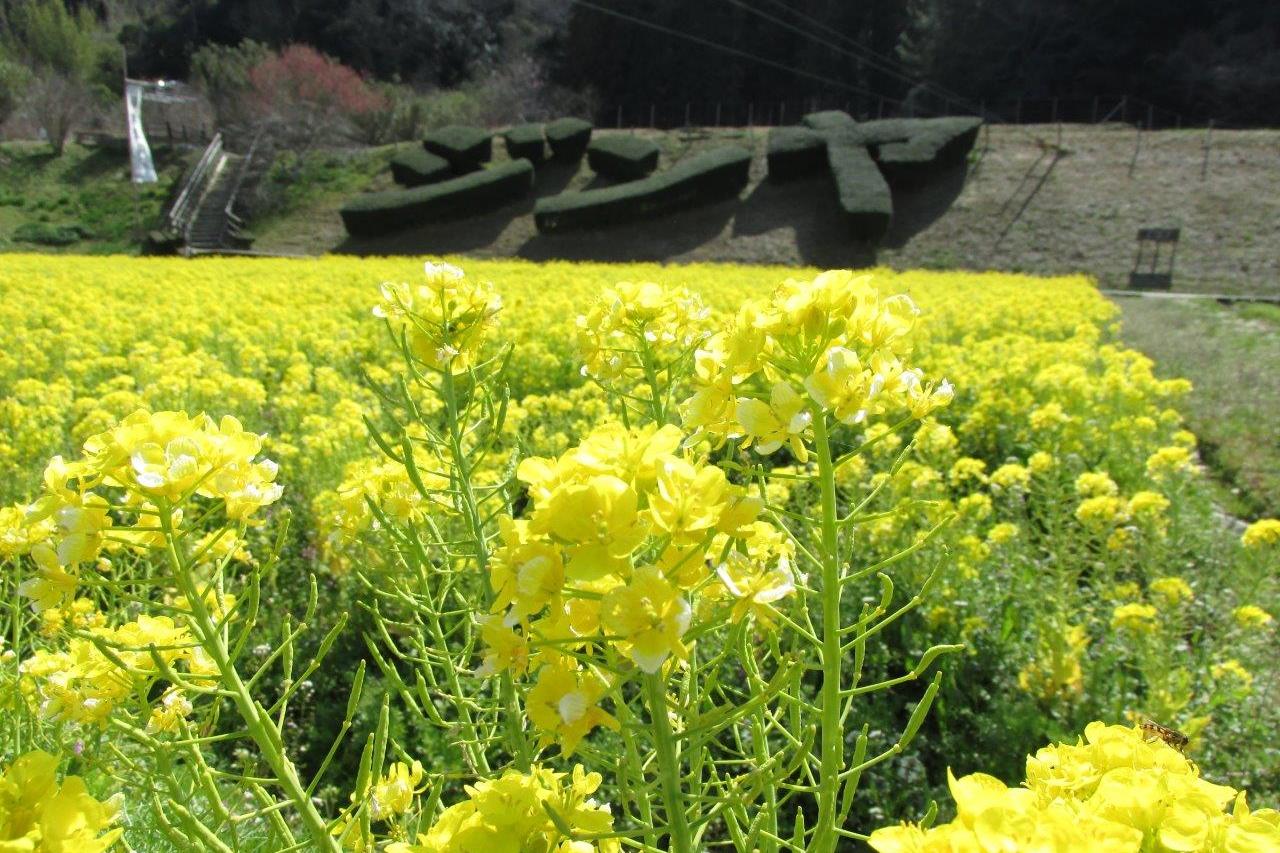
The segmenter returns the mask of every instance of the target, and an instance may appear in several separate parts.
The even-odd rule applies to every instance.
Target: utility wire
[[[588,0],[569,0],[574,4],[643,27],[764,65],[799,76],[818,81],[839,88],[873,97],[881,97],[879,93],[861,86],[840,81],[800,69],[716,42],[602,6]]]

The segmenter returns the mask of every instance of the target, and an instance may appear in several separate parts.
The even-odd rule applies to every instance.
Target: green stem
[[[669,839],[668,850],[672,853],[693,853],[692,839],[681,797],[680,762],[676,743],[667,714],[665,685],[660,675],[655,673],[644,677],[646,699],[655,743],[664,807],[667,819]]]
[[[821,577],[822,615],[820,652],[822,675],[820,699],[820,757],[817,825],[809,848],[810,853],[827,853],[834,850],[838,839],[837,833],[839,777],[844,765],[844,735],[841,723],[841,612],[841,587],[839,569],[835,475],[825,417],[821,411],[817,411],[813,420],[821,500]]]
[[[171,514],[167,502],[161,505],[160,519],[166,542],[168,557],[173,568],[177,586],[188,602],[193,627],[202,647],[217,667],[223,687],[228,691],[261,755],[298,813],[315,850],[340,853],[340,849],[330,834],[325,820],[317,810],[292,764],[284,754],[282,739],[266,711],[252,696],[247,686],[232,663],[218,623],[208,609],[197,585],[178,554]]]

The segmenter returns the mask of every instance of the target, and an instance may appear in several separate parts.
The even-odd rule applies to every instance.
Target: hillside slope
[[[652,222],[582,234],[542,236],[532,227],[532,198],[484,217],[410,229],[375,240],[347,240],[336,211],[358,183],[340,180],[300,195],[300,202],[254,227],[260,250],[308,253],[334,251],[367,254],[432,254],[452,252],[481,256],[687,262],[701,260],[859,267],[876,261],[898,267],[1002,269],[1042,273],[1089,272],[1105,286],[1123,287],[1134,261],[1136,231],[1142,227],[1181,227],[1175,274],[1176,289],[1226,293],[1280,293],[1280,195],[1265,191],[1273,182],[1280,131],[1214,132],[1206,178],[1202,179],[1204,130],[1145,132],[1131,173],[1138,132],[1127,126],[1064,126],[1060,143],[1066,153],[1056,160],[1040,140],[1057,143],[1056,126],[991,126],[981,137],[970,168],[916,192],[895,197],[896,219],[885,246],[874,254],[850,242],[840,224],[830,180],[824,175],[778,185],[764,179],[767,129],[699,129],[665,132],[633,131],[657,139],[663,147],[661,168],[715,144],[749,145],[757,154],[750,185],[739,199]],[[545,170],[539,174],[538,196],[603,184],[583,165],[575,171]],[[347,161],[367,181],[372,157],[385,163],[389,149],[327,157]],[[372,190],[391,186],[384,170],[367,185]],[[497,143],[494,160],[506,159]]]

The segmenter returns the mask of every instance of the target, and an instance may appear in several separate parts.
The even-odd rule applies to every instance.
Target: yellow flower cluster
[[[83,780],[77,776],[67,776],[59,783],[57,777],[58,760],[46,752],[34,751],[17,758],[0,777],[0,849],[8,853],[101,853],[114,845],[123,832],[120,828],[110,828],[120,815],[119,803],[114,799],[100,803],[90,795]]]
[[[710,334],[709,311],[699,296],[684,288],[666,288],[652,282],[621,282],[605,289],[587,312],[576,317],[578,351],[583,361],[582,374],[601,381],[611,381],[620,377],[647,378],[663,383],[670,382],[669,370],[683,359],[692,355],[697,345]]]
[[[141,614],[137,619],[114,628],[97,627],[88,632],[90,637],[72,637],[63,651],[38,650],[19,666],[27,696],[44,717],[78,723],[104,725],[117,705],[132,698],[156,680],[165,678],[164,666],[175,669],[182,662],[187,673],[198,678],[216,672],[208,658],[193,641],[187,628],[166,616],[152,617]],[[190,702],[179,692],[171,687],[149,721],[150,729],[171,732],[191,710]]]
[[[1242,543],[1246,548],[1259,549],[1280,545],[1280,519],[1265,518],[1253,523],[1246,528],[1241,538]]]
[[[373,310],[374,315],[387,320],[394,336],[404,336],[411,354],[433,370],[462,373],[470,368],[487,334],[496,325],[496,317],[502,306],[501,299],[489,283],[469,280],[461,269],[451,264],[427,262],[424,268],[425,280],[422,284],[386,283],[382,284],[382,300]]]
[[[985,853],[992,850],[1099,851],[1106,853],[1146,853],[1150,851],[1202,851],[1206,853],[1259,853],[1280,849],[1280,813],[1270,809],[1250,811],[1243,792],[1202,779],[1195,765],[1161,740],[1148,738],[1141,728],[1111,725],[1091,722],[1078,744],[1058,744],[1041,749],[1027,760],[1025,787],[1009,788],[993,777],[978,773],[957,779],[949,774],[949,785],[958,812],[955,821],[926,829],[909,824],[875,830],[868,842],[878,853]]]
[[[618,840],[576,841],[566,836],[557,824],[585,836],[607,834],[613,829],[613,818],[608,807],[591,799],[603,780],[598,773],[586,773],[579,764],[566,785],[565,774],[534,766],[528,774],[512,770],[495,779],[483,781],[466,788],[468,798],[447,808],[425,834],[419,834],[415,843],[396,842],[387,847],[387,853],[505,853],[509,851],[536,851],[548,853],[617,853],[622,849]]]
[[[901,361],[911,353],[908,339],[919,311],[907,295],[882,298],[868,276],[855,276],[849,271],[827,271],[810,280],[787,279],[768,299],[748,299],[737,312],[728,330],[713,335],[696,354],[695,392],[684,404],[684,423],[691,431],[705,433],[719,440],[734,439],[767,455],[787,444],[798,461],[807,461],[806,441],[811,433],[815,410],[832,413],[842,423],[853,425],[886,413],[909,413],[919,419],[950,402],[954,391],[949,383],[927,384],[922,370]]]
[[[595,649],[654,674],[670,656],[685,657],[684,635],[695,621],[695,603],[712,609],[729,603],[729,618],[740,619],[751,613],[767,622],[773,604],[794,591],[790,544],[779,529],[756,518],[762,502],[729,482],[724,472],[681,449],[683,433],[674,426],[631,428],[610,422],[592,431],[581,443],[556,459],[534,457],[522,461],[516,475],[528,488],[532,504],[527,518],[503,520],[502,542],[490,561],[493,613],[480,618],[485,648],[480,674],[509,670],[519,675],[532,671],[538,680],[528,695],[527,713],[546,742],[558,742],[566,754],[596,725],[617,726],[614,718],[596,706],[610,686],[600,670],[581,664]]]
[[[7,524],[0,536],[9,555],[30,554],[37,572],[19,587],[39,611],[57,607],[74,597],[81,565],[96,564],[104,551],[127,547],[142,550],[160,545],[163,524],[178,528],[183,518],[182,505],[195,497],[218,501],[227,520],[250,523],[259,510],[279,500],[283,487],[275,481],[278,466],[270,460],[257,458],[263,438],[247,431],[230,415],[217,422],[206,416],[190,416],[185,413],[136,411],[108,430],[85,439],[82,458],[69,462],[56,455],[46,467],[43,476],[44,494],[28,506],[9,508],[0,520]],[[124,491],[115,504],[99,492]],[[131,524],[118,525],[113,516],[130,518]]]

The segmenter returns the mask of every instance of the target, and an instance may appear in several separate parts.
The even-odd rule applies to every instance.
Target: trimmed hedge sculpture
[[[592,126],[589,122],[575,118],[563,118],[548,123],[545,128],[545,135],[552,152],[553,159],[564,162],[577,162],[585,152],[591,139]]]
[[[450,125],[429,132],[423,140],[423,147],[429,152],[447,160],[455,173],[464,173],[473,171],[492,158],[491,135],[489,131],[474,127]]]
[[[390,167],[393,179],[396,183],[406,187],[414,187],[445,180],[454,175],[453,171],[448,161],[421,148],[413,147],[397,153],[390,161]]]
[[[527,159],[520,159],[442,182],[409,189],[364,194],[347,202],[339,211],[345,227],[351,236],[374,237],[419,224],[486,213],[527,194],[533,186],[534,167]]]
[[[947,169],[961,164],[975,143],[982,120],[975,117],[949,117],[926,119],[891,119],[863,123],[857,126],[858,133],[871,150],[886,178],[892,182],[918,182],[927,180]]]
[[[657,165],[659,156],[659,146],[651,140],[631,135],[613,135],[593,139],[586,150],[589,167],[598,174],[618,181],[629,181],[641,179],[653,172]]]
[[[857,122],[846,112],[835,110],[829,110],[806,114],[802,119],[803,125],[813,130],[821,132],[836,130],[845,130],[856,126]]]
[[[820,133],[803,127],[784,127],[773,128],[769,134],[767,155],[768,175],[771,180],[786,180],[819,171],[827,165],[826,141]]]
[[[546,147],[544,139],[542,124],[530,123],[515,126],[506,131],[503,137],[506,149],[511,159],[529,159],[535,166],[542,163],[546,158]]]
[[[889,229],[893,211],[892,198],[888,184],[871,155],[854,130],[846,129],[827,133],[826,155],[836,187],[838,201],[851,233],[857,240],[868,243],[878,243]]]
[[[726,146],[710,150],[681,162],[664,172],[639,180],[606,188],[581,192],[569,192],[539,200],[535,208],[535,224],[540,232],[551,233],[640,220],[662,215],[678,209],[706,204],[736,196],[748,182],[751,152],[736,146]]]

